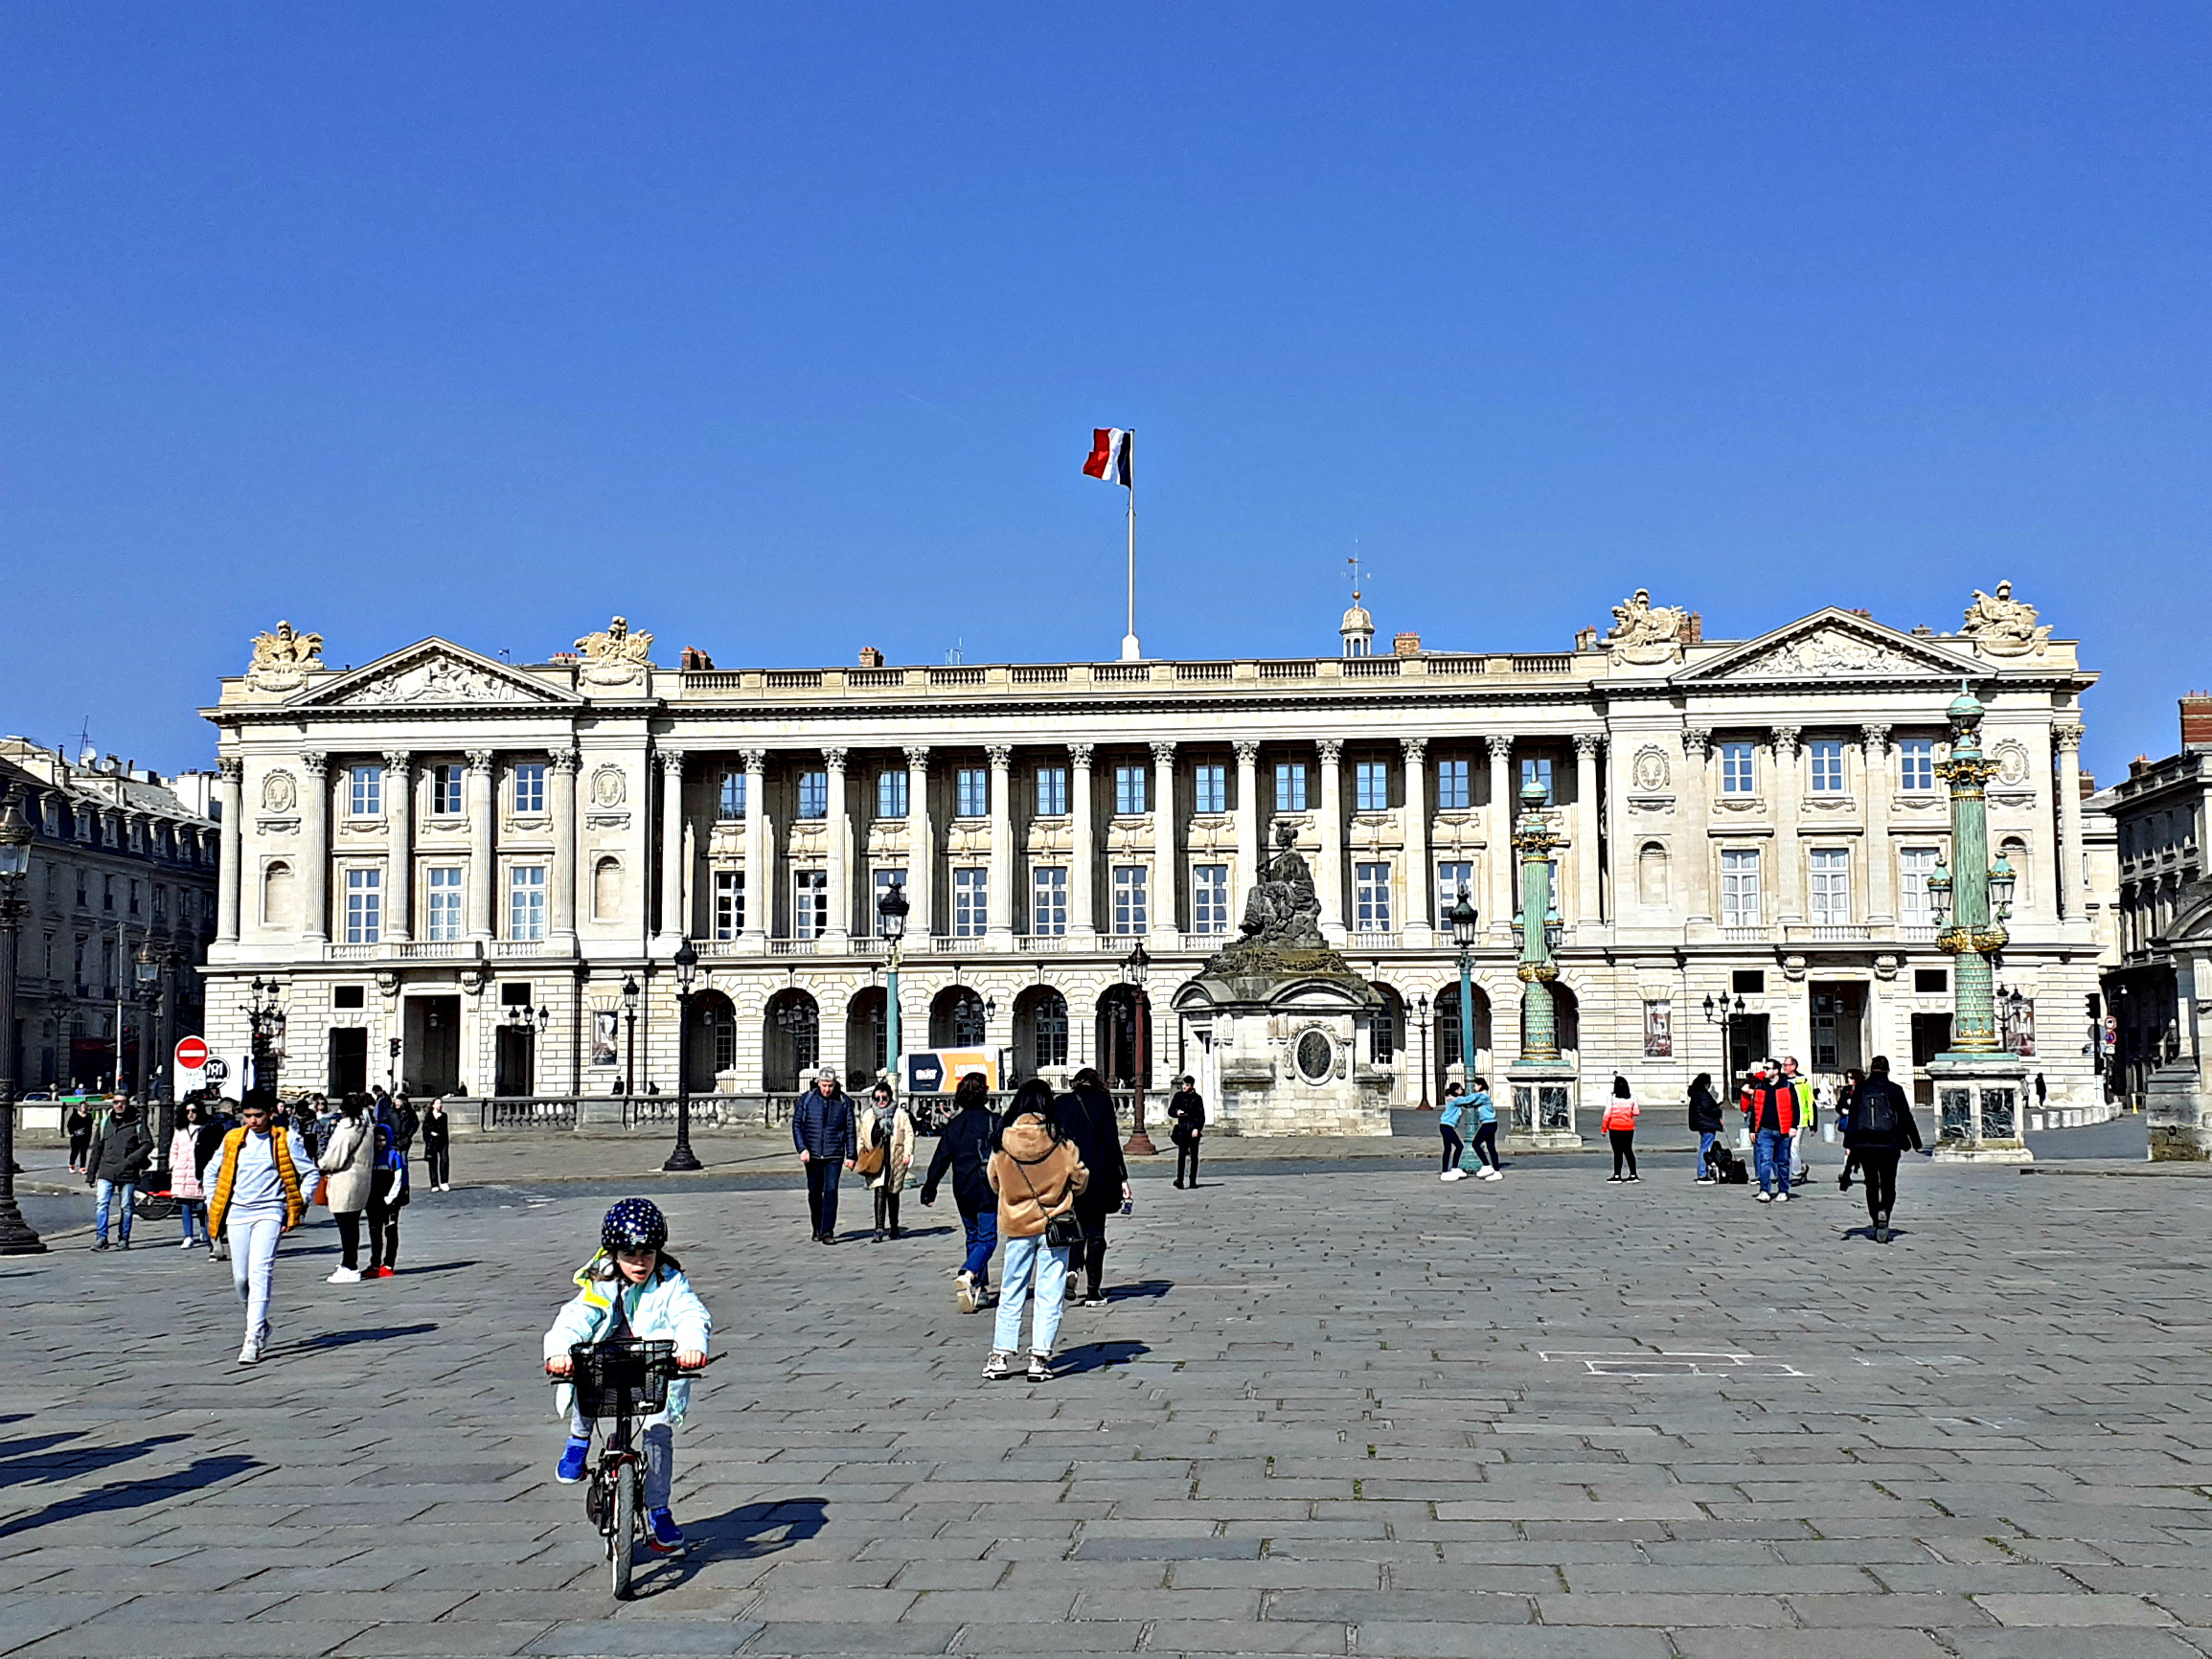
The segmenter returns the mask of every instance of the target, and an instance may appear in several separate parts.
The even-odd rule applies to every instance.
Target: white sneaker
[[[341,1265],[327,1277],[326,1284],[353,1284],[360,1282],[362,1276],[357,1269],[348,1268]]]
[[[966,1273],[961,1273],[956,1281],[955,1289],[956,1306],[962,1313],[972,1313],[976,1311],[978,1304],[978,1294],[973,1283]]]
[[[249,1339],[241,1348],[239,1356],[239,1362],[242,1365],[252,1365],[258,1363],[262,1356],[261,1345]]]
[[[1441,1172],[1439,1177],[1440,1181],[1448,1182],[1456,1181],[1465,1178],[1465,1172],[1455,1169]]]
[[[1494,1167],[1485,1171],[1481,1178],[1488,1180],[1502,1180],[1502,1171]]]

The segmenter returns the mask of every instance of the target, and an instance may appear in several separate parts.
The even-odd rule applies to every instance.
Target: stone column
[[[687,932],[689,919],[685,911],[685,878],[683,788],[684,757],[681,752],[663,748],[656,752],[661,773],[661,844],[660,866],[661,884],[660,933],[671,943]]]
[[[1866,920],[1870,925],[1894,926],[1896,910],[1893,851],[1889,845],[1887,755],[1890,726],[1872,722],[1861,727],[1864,804],[1866,887]]]
[[[1683,832],[1674,861],[1679,871],[1686,925],[1693,928],[1712,926],[1715,915],[1711,848],[1708,834],[1712,797],[1710,768],[1712,735],[1708,730],[1686,728],[1681,735],[1684,766],[1676,788],[1682,810]]]
[[[220,816],[217,930],[217,943],[235,944],[239,940],[242,878],[242,761],[235,756],[218,758],[219,782],[217,791]]]
[[[850,948],[853,917],[847,766],[848,751],[842,748],[824,749],[827,777],[827,848],[826,870],[830,899],[829,926],[821,949],[839,955]]]
[[[1152,934],[1172,946],[1179,943],[1180,924],[1179,895],[1179,856],[1175,802],[1175,744],[1172,741],[1157,741],[1151,745],[1154,765],[1152,807],[1154,832],[1154,890],[1152,896],[1151,927]]]
[[[1330,943],[1340,945],[1348,941],[1344,900],[1344,848],[1341,776],[1341,740],[1319,741],[1315,746],[1320,764],[1319,867],[1315,872],[1322,930]]]
[[[1489,895],[1486,907],[1492,932],[1501,937],[1510,933],[1517,905],[1516,896],[1516,856],[1512,847],[1514,798],[1511,762],[1514,740],[1511,736],[1494,735],[1485,738],[1490,768],[1490,800],[1486,814],[1485,834]]]
[[[412,757],[407,751],[390,751],[383,753],[383,801],[387,827],[386,889],[383,897],[384,939],[393,943],[408,943],[412,937]]]
[[[467,891],[467,933],[472,940],[488,941],[495,937],[496,808],[493,768],[496,757],[492,751],[478,750],[467,752],[466,784],[470,856]],[[463,1064],[466,1071],[468,1059],[465,1054]]]
[[[2054,727],[2052,737],[2056,754],[2055,785],[2059,793],[2058,807],[2057,894],[2061,917],[2067,920],[2080,920],[2086,913],[2083,893],[2083,835],[2078,751],[2085,730],[2076,724]]]
[[[1233,744],[1237,772],[1235,828],[1238,869],[1232,916],[1242,916],[1243,897],[1257,881],[1261,859],[1261,823],[1258,770],[1259,744],[1255,741],[1238,741]]]
[[[908,771],[907,868],[907,897],[910,904],[909,930],[924,942],[919,948],[926,951],[932,947],[926,943],[933,935],[933,878],[935,859],[934,834],[929,805],[929,747],[916,744],[903,750]]]
[[[576,784],[581,756],[574,747],[556,747],[549,756],[550,811],[553,852],[549,882],[549,938],[570,953],[575,950],[578,920],[578,875],[579,855],[576,814]]]
[[[1577,761],[1577,798],[1575,817],[1576,884],[1575,915],[1579,922],[1595,926],[1603,921],[1600,860],[1601,829],[1597,756],[1605,738],[1599,733],[1577,733],[1573,739]]]
[[[1785,924],[1804,921],[1802,853],[1799,844],[1799,727],[1784,726],[1772,729],[1774,801],[1773,810],[1776,920]]]
[[[329,898],[330,852],[329,848],[330,790],[327,769],[329,756],[320,752],[303,752],[300,757],[303,776],[298,794],[298,807],[301,817],[300,890],[302,896],[303,942],[318,943],[329,939],[331,930]]]
[[[1011,950],[1013,946],[1012,917],[1012,888],[1016,867],[1011,807],[1011,745],[991,745],[986,748],[990,768],[991,848],[989,857],[986,949]]]
[[[764,802],[766,751],[755,749],[741,752],[745,778],[743,876],[744,886],[744,925],[741,931],[741,947],[752,954],[764,954],[766,937],[772,923],[774,863]]]
[[[1092,773],[1093,744],[1081,743],[1068,746],[1071,765],[1070,807],[1073,835],[1070,881],[1070,937],[1094,941],[1098,930],[1094,882],[1096,858],[1095,842],[1095,807]]]
[[[1405,784],[1404,826],[1406,901],[1402,909],[1407,943],[1416,946],[1432,943],[1437,920],[1432,914],[1437,885],[1429,855],[1430,820],[1425,764],[1426,738],[1402,739]]]

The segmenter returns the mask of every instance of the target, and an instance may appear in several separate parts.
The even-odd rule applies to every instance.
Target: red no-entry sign
[[[210,1052],[204,1039],[197,1036],[188,1036],[179,1040],[174,1051],[174,1063],[178,1074],[201,1072],[208,1060]]]

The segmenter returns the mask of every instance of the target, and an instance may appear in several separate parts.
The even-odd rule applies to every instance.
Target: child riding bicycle
[[[557,1377],[572,1375],[571,1347],[623,1338],[673,1341],[677,1367],[689,1372],[706,1365],[712,1318],[674,1259],[664,1250],[668,1233],[665,1217],[652,1202],[635,1197],[619,1202],[604,1217],[600,1251],[574,1276],[580,1291],[560,1310],[544,1339],[545,1369]],[[644,1499],[649,1545],[659,1554],[679,1554],[685,1542],[669,1508],[673,1476],[673,1433],[688,1407],[689,1382],[679,1379],[670,1383],[665,1409],[644,1420],[640,1438],[645,1452]],[[557,1407],[569,1417],[569,1439],[555,1474],[565,1485],[585,1479],[594,1424],[578,1411],[571,1389],[565,1385],[557,1393]]]

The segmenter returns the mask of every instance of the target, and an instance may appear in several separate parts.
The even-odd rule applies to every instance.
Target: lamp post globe
[[[14,1193],[13,1159],[16,1080],[14,1066],[14,1006],[19,931],[26,902],[22,896],[33,836],[15,790],[11,787],[0,814],[0,1256],[42,1253],[48,1248],[21,1216]]]
[[[702,1167],[692,1148],[690,1137],[690,1089],[686,1049],[690,1038],[690,1017],[699,957],[688,935],[681,939],[673,959],[679,1010],[675,1060],[678,1087],[676,1141],[662,1168],[665,1172],[691,1172]]]

